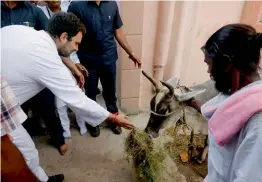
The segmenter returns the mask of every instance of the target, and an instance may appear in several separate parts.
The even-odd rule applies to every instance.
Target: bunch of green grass
[[[180,153],[187,151],[188,151],[188,146],[190,138],[190,136],[186,136],[182,135],[177,136],[176,129],[175,131],[175,126],[171,126],[165,130],[165,134],[173,138],[174,140],[169,142],[164,145],[166,146],[164,146],[166,150],[172,158],[177,160],[178,158],[180,161]]]
[[[128,157],[132,157],[134,166],[135,167],[138,178],[143,180],[147,182],[156,182],[161,181],[159,177],[161,176],[161,171],[164,170],[163,162],[165,158],[166,154],[163,149],[154,145],[152,140],[148,135],[148,134],[141,130],[137,129],[133,129],[130,133],[126,139],[125,144],[125,151]]]

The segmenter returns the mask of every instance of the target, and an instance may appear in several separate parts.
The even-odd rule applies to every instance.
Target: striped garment
[[[8,84],[1,75],[1,136],[3,136],[13,131],[23,123],[27,118],[26,114],[24,113],[19,104],[13,92]]]

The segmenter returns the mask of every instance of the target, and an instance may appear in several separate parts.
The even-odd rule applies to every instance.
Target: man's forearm
[[[123,31],[124,30],[120,29],[118,31],[117,29],[115,33],[116,39],[121,47],[125,50],[128,55],[132,55],[133,53],[133,52],[127,41]]]
[[[75,73],[73,72],[77,69],[75,65],[70,58],[61,57],[62,60],[65,65],[69,68],[72,73]]]
[[[110,113],[108,117],[105,121],[105,122],[110,123],[114,122],[115,119],[115,115],[111,113]]]

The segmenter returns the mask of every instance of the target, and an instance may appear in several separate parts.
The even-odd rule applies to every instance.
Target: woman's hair
[[[262,33],[257,33],[255,29],[251,26],[243,24],[230,24],[221,28],[217,31],[208,39],[206,43],[202,48],[205,56],[212,59],[213,67],[212,75],[217,83],[217,85],[221,91],[226,92],[230,91],[235,84],[244,86],[247,81],[247,77],[259,71],[260,57],[262,45]],[[239,74],[238,78],[232,78],[237,74]],[[234,88],[237,90],[239,89],[239,85],[238,88]]]

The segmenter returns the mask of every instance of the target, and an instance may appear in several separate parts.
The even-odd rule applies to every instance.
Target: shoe
[[[120,135],[122,132],[121,126],[120,128],[118,125],[110,123],[109,126],[109,127],[115,134]]]
[[[62,174],[57,174],[59,175],[49,176],[49,178],[47,182],[63,182],[64,180],[64,175]]]
[[[92,137],[98,137],[100,134],[100,130],[99,126],[93,127],[87,124],[87,128],[90,133]]]

